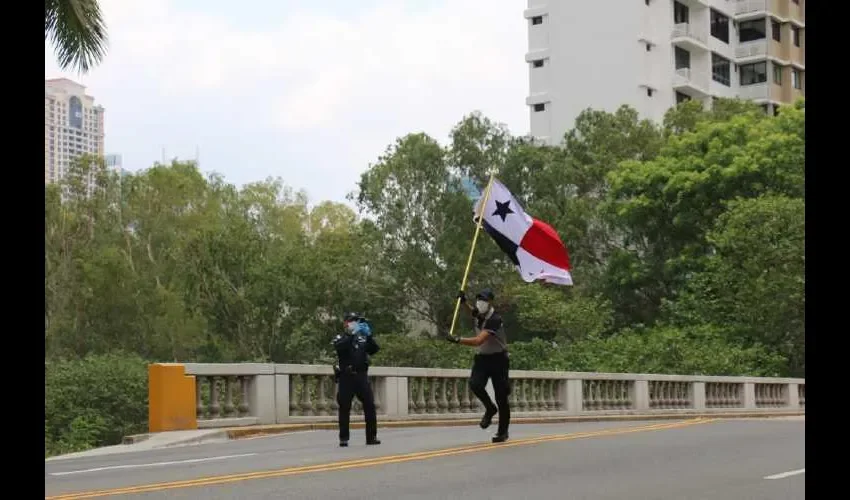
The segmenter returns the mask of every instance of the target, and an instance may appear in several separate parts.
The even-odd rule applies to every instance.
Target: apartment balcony
[[[693,70],[693,68],[680,68],[675,70],[673,78],[673,89],[682,92],[695,98],[703,98],[709,96],[710,80],[708,73]]]
[[[671,41],[672,43],[690,51],[708,51],[708,38],[706,33],[699,29],[688,23],[680,23],[673,26],[671,34]]]
[[[785,0],[739,0],[735,2],[734,10],[736,20],[741,21],[759,17],[763,17],[769,13],[779,18],[784,21],[791,21],[801,26],[805,26],[805,9],[801,2],[796,4]]]
[[[768,43],[767,39],[762,39],[753,41],[740,43],[735,50],[735,57],[738,59],[757,59],[766,57],[768,54]]]
[[[677,0],[681,3],[690,8],[694,9],[698,9],[712,6],[710,0]]]
[[[771,84],[768,82],[764,82],[755,84],[740,86],[738,92],[739,98],[758,101],[766,101],[771,99]]]
[[[738,0],[735,4],[734,12],[736,16],[762,15],[765,14],[772,3],[768,0]]]

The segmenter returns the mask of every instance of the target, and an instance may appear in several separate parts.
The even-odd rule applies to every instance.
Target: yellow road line
[[[46,496],[44,500],[74,500],[124,494],[142,493],[193,487],[210,486],[249,480],[273,478],[310,473],[336,471],[364,467],[415,461],[511,447],[595,437],[659,430],[680,428],[712,422],[718,419],[699,418],[678,422],[609,429],[597,431],[545,436],[515,440],[497,444],[489,443],[437,450],[329,463],[306,466],[292,467],[276,470],[207,477],[203,478],[94,491],[62,494],[53,496]]]

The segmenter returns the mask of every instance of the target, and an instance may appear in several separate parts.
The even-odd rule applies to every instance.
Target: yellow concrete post
[[[149,365],[149,432],[158,432],[180,430],[192,430],[197,429],[196,398],[196,382],[195,377],[185,375],[185,365],[173,363],[155,363]]]

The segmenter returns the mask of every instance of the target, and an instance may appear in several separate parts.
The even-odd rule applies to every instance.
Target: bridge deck
[[[509,443],[493,445],[489,441],[491,432],[469,427],[384,429],[380,433],[383,445],[366,448],[361,430],[353,430],[350,448],[337,448],[335,431],[317,431],[244,439],[235,441],[45,462],[46,497],[55,500],[121,496],[129,498],[234,499],[273,499],[362,498],[394,500],[411,499],[621,499],[625,498],[670,500],[743,498],[773,500],[805,498],[805,436],[803,418],[775,419],[626,422],[592,422],[513,426]]]

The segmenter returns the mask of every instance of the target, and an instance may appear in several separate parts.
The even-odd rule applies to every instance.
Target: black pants
[[[337,397],[339,429],[339,437],[341,441],[347,441],[350,435],[349,431],[350,415],[353,398],[355,395],[362,404],[365,418],[366,436],[367,440],[377,438],[377,420],[373,392],[366,373],[356,373],[354,374],[340,374]]]
[[[471,376],[469,382],[470,389],[483,404],[486,411],[493,413],[498,409],[498,434],[507,434],[510,421],[510,408],[508,398],[510,393],[509,368],[509,359],[506,352],[492,354],[479,354],[475,355]],[[496,404],[490,398],[485,389],[488,379],[492,380]]]

